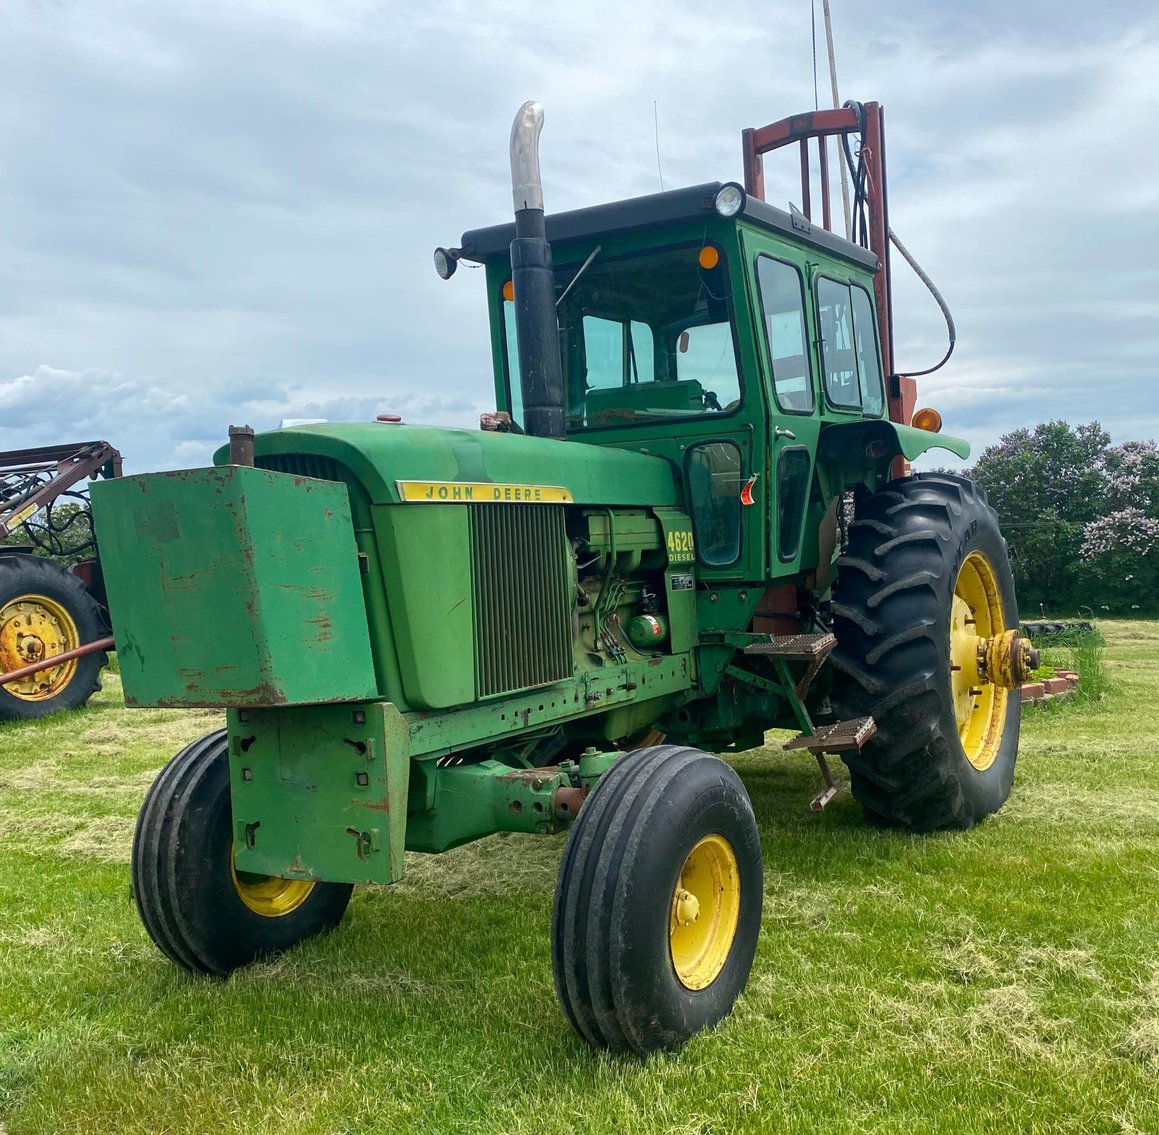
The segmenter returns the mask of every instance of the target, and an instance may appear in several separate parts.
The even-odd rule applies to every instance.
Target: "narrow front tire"
[[[278,953],[339,924],[354,889],[351,885],[251,875],[235,870],[228,760],[228,737],[224,729],[206,735],[180,751],[161,772],[148,792],[136,826],[131,859],[132,889],[139,914],[151,939],[174,963],[192,972],[224,975],[263,956]]]
[[[758,939],[763,893],[763,869],[758,831],[747,793],[735,772],[721,759],[682,746],[658,746],[632,752],[606,772],[587,799],[570,834],[558,880],[553,911],[552,951],[556,993],[569,1022],[592,1046],[642,1053],[675,1047],[728,1015],[748,979]]]

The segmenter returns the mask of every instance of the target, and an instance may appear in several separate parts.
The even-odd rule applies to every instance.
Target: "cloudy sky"
[[[656,123],[666,186],[740,177],[739,131],[814,105],[809,0],[616,2],[315,0],[4,0],[0,15],[5,77],[0,98],[0,448],[102,437],[121,447],[132,470],[204,464],[232,421],[269,429],[284,417],[366,418],[389,409],[412,421],[471,426],[492,400],[481,274],[465,270],[445,284],[431,270],[430,251],[469,228],[508,219],[507,135],[515,109],[529,96],[546,105],[542,160],[549,211],[657,191]],[[922,384],[922,399],[942,409],[947,429],[983,446],[1008,429],[1052,417],[1103,421],[1117,440],[1159,436],[1159,148],[1159,9],[1152,0],[874,0],[832,0],[842,96],[881,101],[887,110],[892,225],[942,288],[958,320],[959,348],[950,366]],[[918,369],[941,355],[944,330],[932,301],[899,263],[895,291],[899,367]],[[783,206],[789,183],[774,182],[769,197]]]

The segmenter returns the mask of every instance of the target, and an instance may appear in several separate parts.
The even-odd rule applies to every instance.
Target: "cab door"
[[[745,234],[746,254],[749,258],[760,368],[770,410],[767,431],[770,512],[768,525],[770,577],[794,574],[815,565],[816,548],[806,547],[803,540],[814,475],[814,464],[820,427],[820,411],[813,344],[806,298],[807,265],[794,258],[793,251],[755,234]]]

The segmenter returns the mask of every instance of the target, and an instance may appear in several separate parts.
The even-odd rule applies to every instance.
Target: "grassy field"
[[[135,812],[155,771],[179,746],[216,725],[216,715],[122,709],[115,680],[85,712],[0,732],[0,1135],[118,1132],[535,1132],[983,1132],[1159,1132],[1159,623],[1105,623],[1114,693],[1098,706],[1057,705],[1028,713],[1015,791],[1003,812],[971,833],[913,838],[869,830],[846,793],[819,817],[808,812],[816,771],[772,746],[736,760],[760,818],[766,859],[764,926],[752,979],[732,1018],[675,1054],[644,1061],[596,1055],[570,1034],[553,1001],[548,940],[551,895],[563,838],[496,837],[439,857],[409,857],[407,880],[393,888],[361,888],[338,932],[220,983],[178,973],[149,943],[132,907],[127,863]]]

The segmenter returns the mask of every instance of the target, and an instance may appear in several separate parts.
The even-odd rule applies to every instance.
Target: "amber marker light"
[[[698,261],[701,268],[708,270],[715,268],[719,264],[720,256],[719,251],[714,247],[710,245],[706,245],[699,250]]]
[[[935,409],[926,407],[918,409],[914,414],[911,423],[914,427],[931,432],[937,432],[941,430],[942,420],[940,413]]]
[[[514,287],[513,280],[507,280],[502,287],[502,294],[504,299],[508,301],[513,301],[514,297]]]

